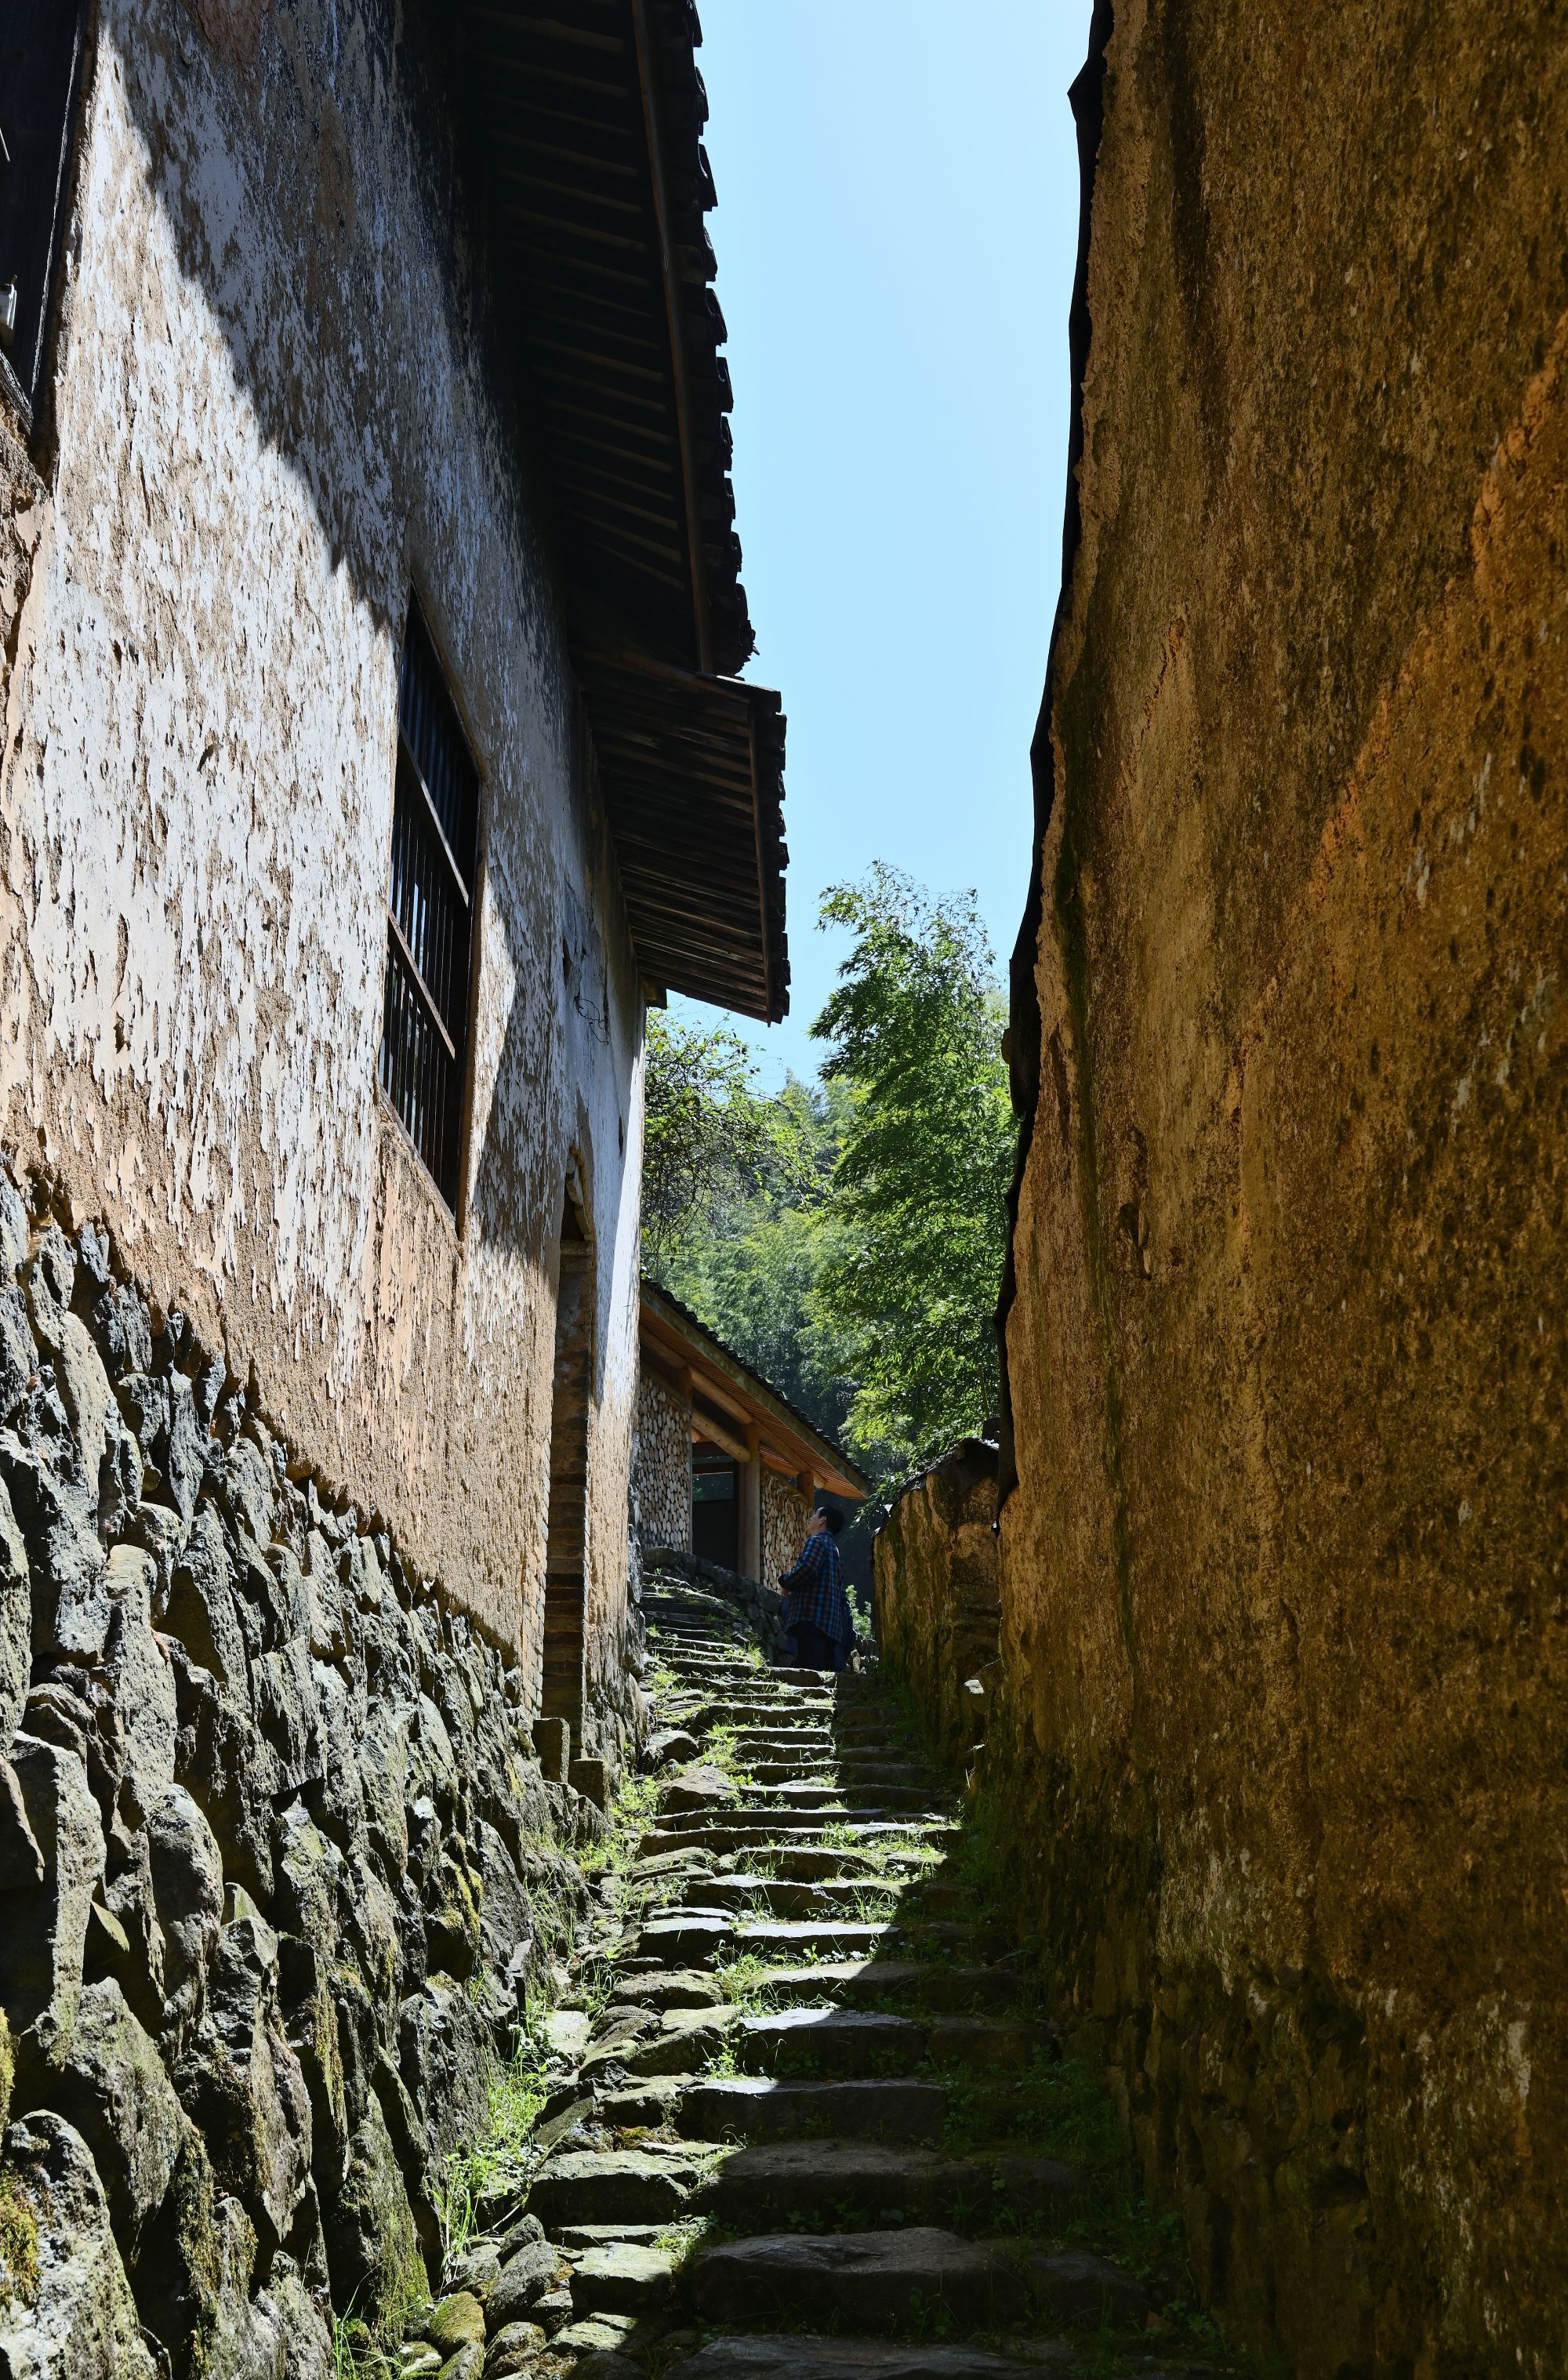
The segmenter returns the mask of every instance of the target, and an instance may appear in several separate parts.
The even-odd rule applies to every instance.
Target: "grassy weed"
[[[518,2034],[512,2058],[492,2076],[485,2129],[480,2140],[462,2150],[452,2152],[444,2161],[432,2191],[447,2264],[463,2254],[477,2232],[480,2207],[524,2195],[532,2162],[531,2135],[550,2090],[549,2054],[543,2037],[544,2003],[530,2007],[528,2027]]]

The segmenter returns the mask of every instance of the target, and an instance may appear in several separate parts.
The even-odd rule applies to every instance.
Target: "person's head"
[[[813,1533],[824,1531],[835,1537],[840,1534],[844,1524],[844,1515],[840,1510],[820,1505],[812,1513],[810,1526]]]

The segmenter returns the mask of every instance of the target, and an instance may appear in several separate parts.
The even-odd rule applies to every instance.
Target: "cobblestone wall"
[[[638,1381],[631,1470],[632,1529],[638,1546],[645,1550],[653,1547],[689,1549],[692,1542],[692,1501],[691,1421],[689,1410],[655,1373],[643,1366]]]
[[[762,1475],[762,1584],[772,1588],[781,1573],[793,1566],[800,1551],[811,1506],[790,1477],[764,1469]]]
[[[546,1940],[581,1890],[559,1847],[598,1829],[597,1813],[542,1777],[532,1752],[529,1682],[407,1561],[379,1520],[326,1496],[177,1312],[161,1312],[118,1272],[104,1236],[0,1184],[0,2366],[133,2380],[237,2374],[291,2380],[332,2372],[331,2313],[396,2297],[436,2248],[432,2178],[444,2152],[482,2127],[489,2073]]]

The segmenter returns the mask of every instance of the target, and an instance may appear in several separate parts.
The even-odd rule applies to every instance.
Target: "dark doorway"
[[[569,1721],[575,1752],[581,1741],[584,1694],[587,1511],[593,1332],[592,1251],[577,1203],[568,1191],[564,1208],[558,1287],[551,1440],[541,1704],[542,1715]]]
[[[733,1571],[738,1566],[738,1464],[711,1443],[699,1440],[693,1450],[693,1550],[698,1556]]]

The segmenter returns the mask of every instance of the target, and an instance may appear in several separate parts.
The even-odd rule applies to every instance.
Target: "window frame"
[[[73,19],[70,60],[66,80],[54,177],[54,194],[38,257],[39,283],[38,312],[31,338],[32,352],[24,368],[14,345],[0,341],[0,390],[19,418],[26,436],[33,439],[46,417],[52,365],[59,333],[67,233],[77,191],[85,105],[96,47],[96,11],[90,0],[71,0]],[[6,110],[0,91],[0,133],[4,133]],[[0,252],[0,274],[10,270],[9,260]]]
[[[382,888],[384,931],[381,1030],[373,1073],[377,1099],[413,1157],[448,1226],[461,1239],[467,1224],[475,1033],[480,964],[480,927],[487,880],[489,780],[456,676],[432,623],[431,608],[411,582],[397,651],[392,802]],[[393,904],[400,818],[400,788],[406,772],[414,780],[421,824],[434,835],[450,874],[461,889],[464,880],[437,804],[405,735],[403,705],[406,662],[411,634],[420,637],[473,781],[472,871],[467,893],[468,936],[467,981],[458,1038],[453,1035],[432,987],[424,980]],[[384,1080],[388,990],[395,974],[411,988],[445,1045],[453,1072],[449,1189],[438,1175]]]

